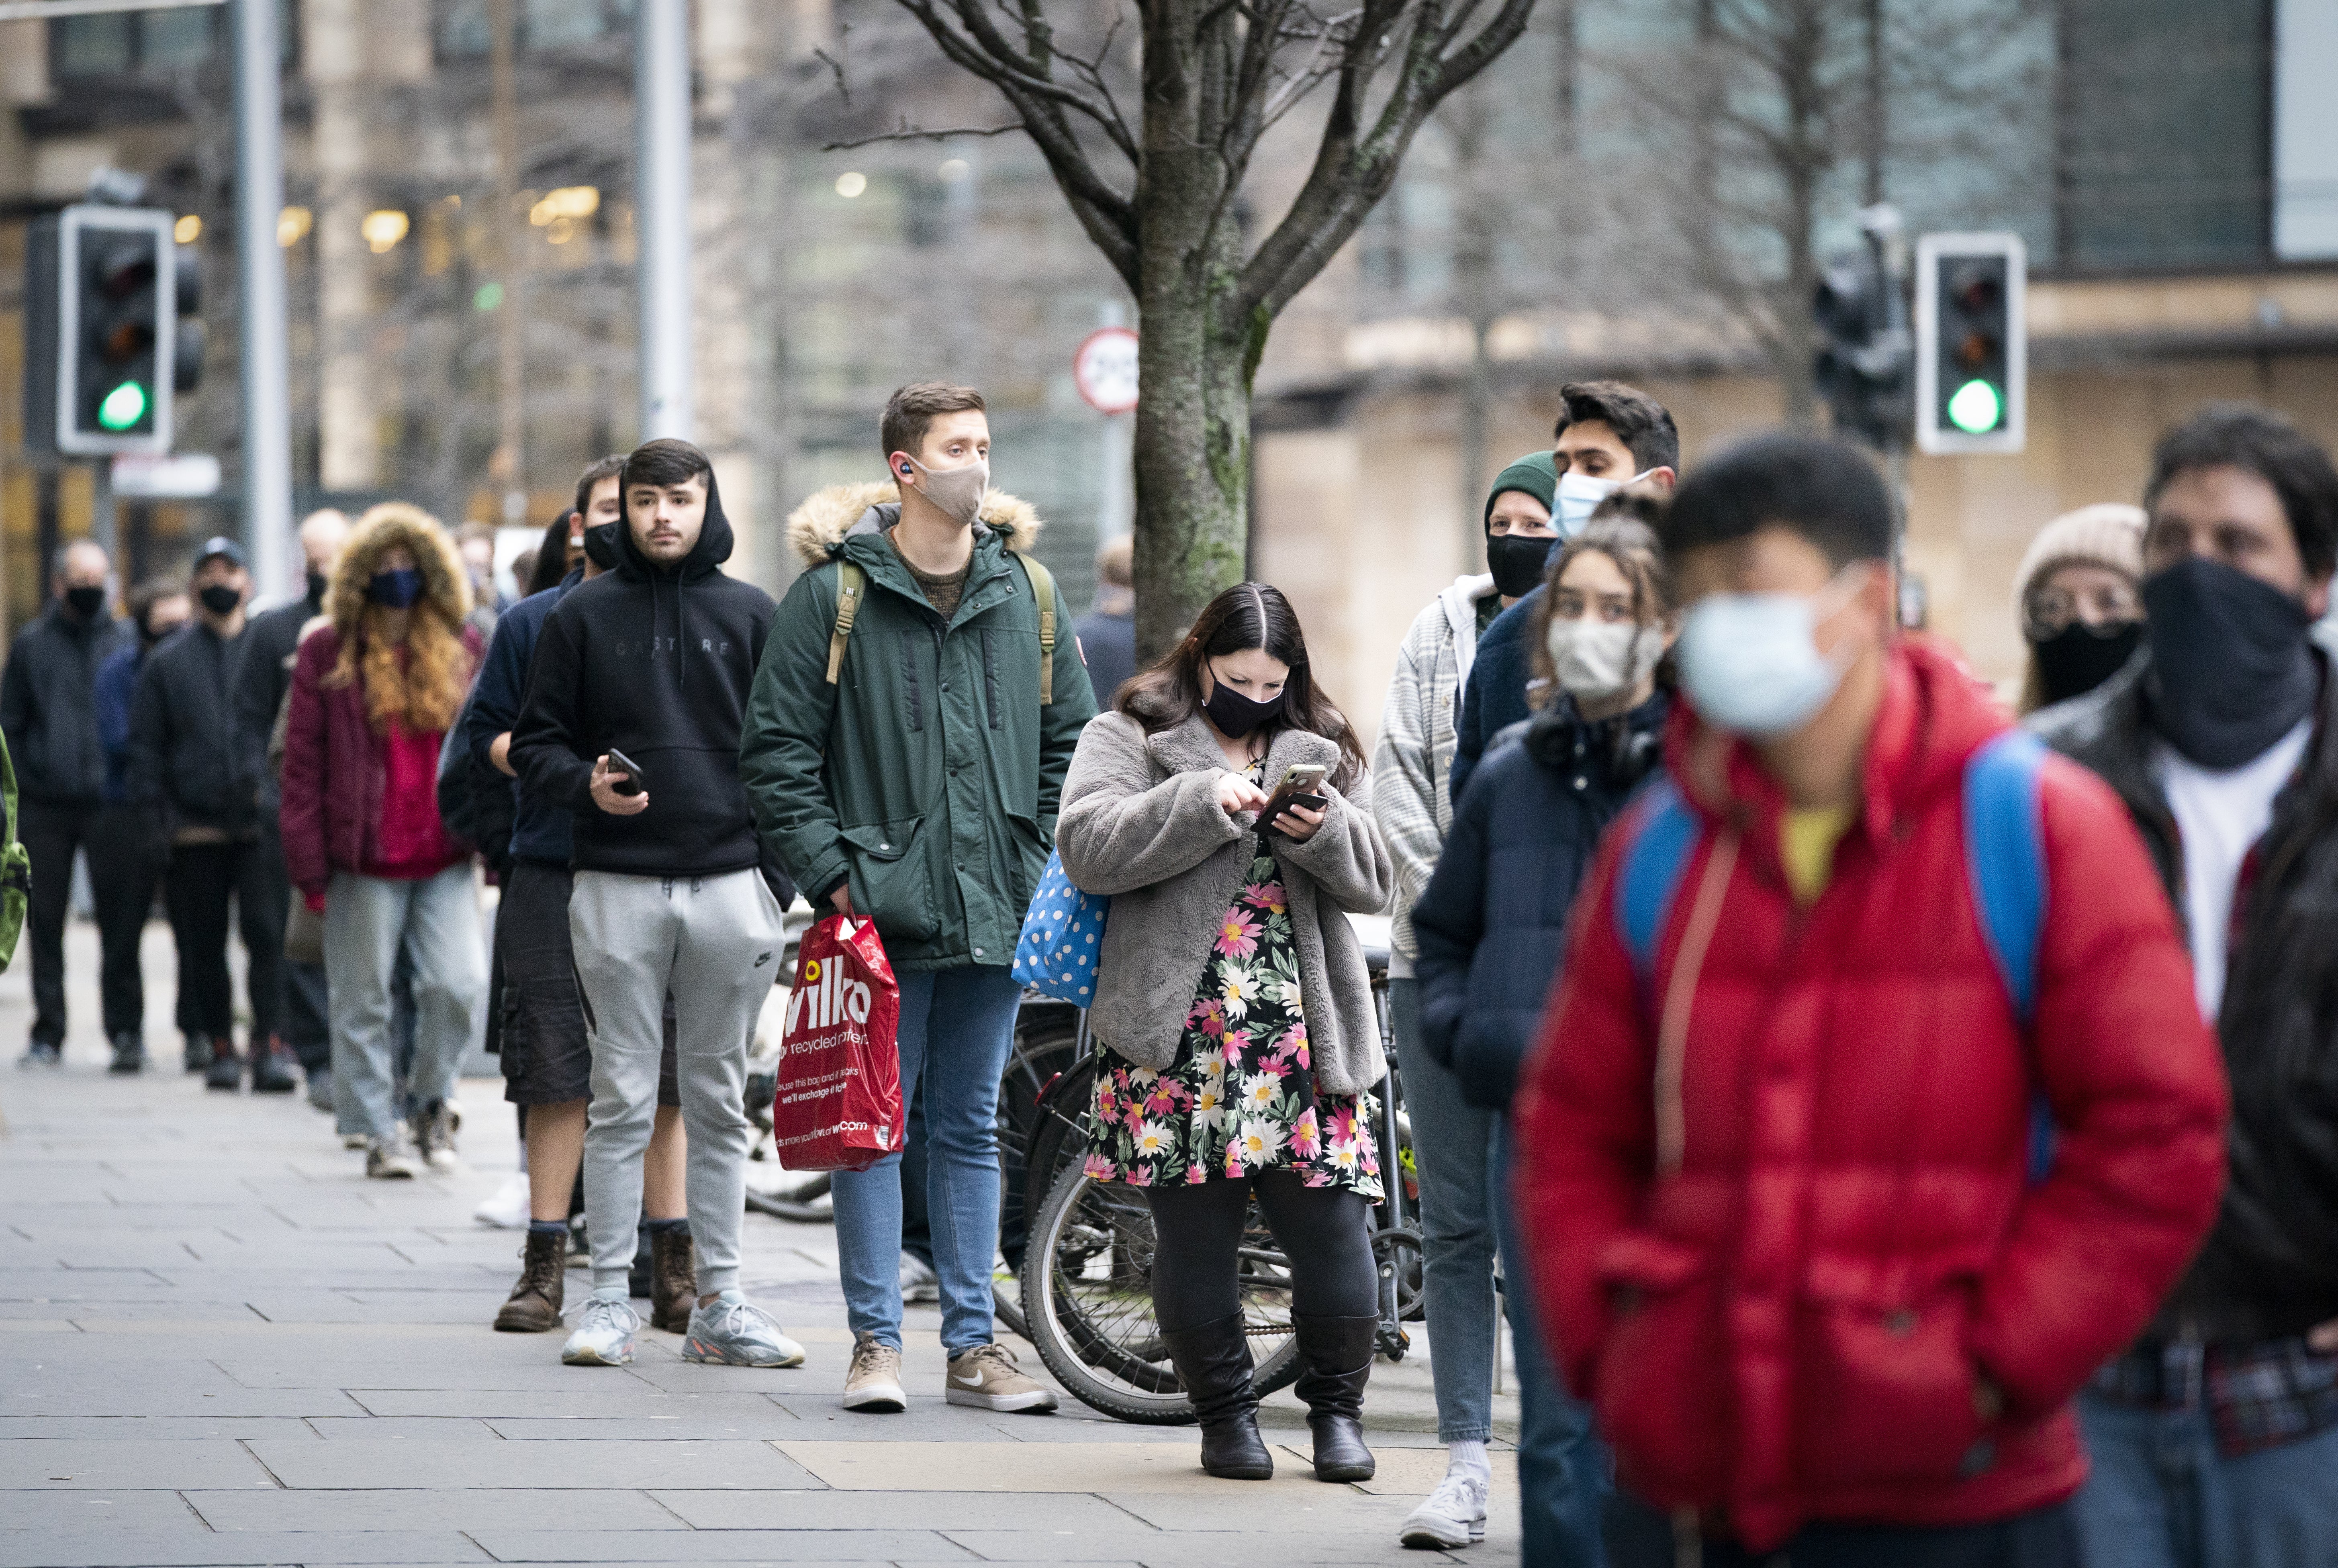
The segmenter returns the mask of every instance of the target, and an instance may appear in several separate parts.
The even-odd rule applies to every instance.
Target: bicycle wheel
[[[1060,1171],[1035,1219],[1021,1279],[1025,1318],[1042,1361],[1069,1393],[1095,1409],[1135,1424],[1180,1425],[1193,1420],[1193,1410],[1160,1338],[1150,1291],[1154,1238],[1150,1213],[1140,1190],[1092,1181],[1075,1163]],[[1288,1269],[1253,1209],[1252,1228],[1241,1252],[1242,1300],[1255,1365],[1253,1383],[1262,1395],[1285,1386],[1300,1373],[1298,1348],[1291,1329]]]

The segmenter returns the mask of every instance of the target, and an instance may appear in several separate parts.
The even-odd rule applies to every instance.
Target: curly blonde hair
[[[338,689],[361,680],[369,720],[377,730],[387,731],[394,721],[417,733],[444,732],[457,715],[473,675],[474,661],[461,632],[472,603],[467,578],[449,536],[437,519],[408,502],[376,505],[362,515],[333,573],[323,608],[339,640],[337,660],[323,683]],[[386,627],[398,612],[370,603],[366,592],[382,557],[403,546],[424,574],[424,594],[408,612],[404,640],[393,642]]]

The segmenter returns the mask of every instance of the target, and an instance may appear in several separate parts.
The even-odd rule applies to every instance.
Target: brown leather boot
[[[652,1327],[672,1332],[686,1334],[697,1298],[693,1240],[687,1230],[652,1231]]]
[[[524,1250],[522,1275],[493,1324],[496,1330],[514,1332],[545,1332],[560,1328],[565,1289],[565,1265],[569,1236],[565,1230],[557,1233],[528,1231]]]

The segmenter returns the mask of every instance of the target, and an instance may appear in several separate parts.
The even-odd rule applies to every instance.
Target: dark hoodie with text
[[[765,858],[737,766],[742,720],[775,604],[762,590],[721,572],[735,540],[710,472],[705,521],[699,540],[677,567],[657,567],[642,554],[628,525],[619,529],[617,567],[567,592],[543,624],[509,752],[526,793],[574,811],[574,868],[657,877],[709,876],[762,866]],[[590,778],[595,759],[614,747],[639,764],[650,805],[632,817],[604,813],[591,799]]]

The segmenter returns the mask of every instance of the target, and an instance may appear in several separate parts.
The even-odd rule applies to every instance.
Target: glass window
[[[55,71],[61,78],[127,74],[133,65],[133,16],[127,14],[110,14],[60,19],[51,24]]]
[[[200,7],[147,13],[142,17],[139,67],[145,72],[167,72],[201,66],[210,59],[223,8]]]
[[[594,43],[610,32],[610,20],[604,0],[526,0],[521,24],[527,48],[533,50],[571,47]]]
[[[490,20],[486,0],[440,0],[437,31],[437,53],[441,58],[485,56],[491,51]]]

